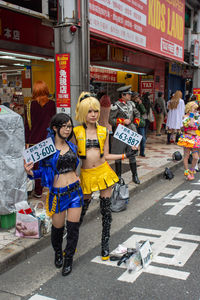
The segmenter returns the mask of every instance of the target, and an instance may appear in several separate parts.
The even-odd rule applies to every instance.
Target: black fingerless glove
[[[130,158],[131,156],[135,156],[138,151],[139,150],[135,150],[131,149],[131,150],[125,153],[126,157],[126,158]]]

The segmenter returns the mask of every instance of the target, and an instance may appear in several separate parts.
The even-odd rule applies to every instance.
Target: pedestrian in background
[[[50,123],[51,119],[56,113],[56,106],[54,101],[49,99],[49,89],[45,81],[36,81],[33,86],[32,100],[28,102],[28,103],[25,109],[25,142],[27,148],[32,146],[40,142],[46,138],[47,134],[47,129]],[[37,179],[35,182],[35,189],[33,194],[36,198],[40,198],[42,196],[42,192],[41,179]],[[38,162],[33,166],[35,171],[38,167]]]
[[[138,93],[137,92],[133,92],[132,95],[132,99],[135,104],[136,108],[140,113],[140,121],[137,130],[140,135],[142,135],[142,139],[140,143],[140,156],[145,157],[145,152],[146,138],[145,123],[145,119],[142,117],[146,114],[146,110],[143,104],[141,99],[140,98]]]
[[[145,129],[146,141],[147,139],[147,133],[151,122],[154,122],[154,117],[152,108],[152,104],[150,98],[150,94],[151,93],[147,92],[142,96],[142,102],[146,110],[146,112],[143,116],[143,117],[145,120]]]
[[[180,146],[184,147],[184,161],[183,159],[185,171],[184,169],[184,175],[187,179],[188,180],[194,180],[195,168],[199,158],[200,141],[200,137],[198,134],[199,130],[198,129],[200,125],[198,121],[195,118],[197,112],[198,106],[197,102],[191,101],[186,104],[185,109],[185,113],[186,113],[184,117],[183,124],[184,132],[180,137],[177,144]],[[190,169],[188,167],[188,160],[190,155],[190,151],[192,154],[192,165]]]
[[[101,109],[100,110],[99,125],[106,127],[108,131],[109,135],[109,150],[111,150],[111,143],[112,127],[109,123],[109,119],[111,103],[110,98],[108,95],[104,94],[100,99],[100,105]]]
[[[155,101],[154,106],[154,110],[156,122],[156,136],[161,136],[161,130],[164,119],[167,115],[166,104],[165,106],[165,101],[162,96],[163,93],[162,92],[158,92],[158,96]]]
[[[168,101],[167,106],[168,112],[166,125],[167,133],[167,144],[171,144],[171,142],[178,142],[178,139],[181,133],[181,129],[183,125],[183,119],[185,112],[185,104],[183,99],[182,98],[182,92],[178,90],[177,90],[173,96],[172,97],[170,101]],[[176,135],[175,139],[174,140],[174,135]]]

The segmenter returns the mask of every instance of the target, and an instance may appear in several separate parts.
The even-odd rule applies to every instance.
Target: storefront
[[[33,83],[37,80],[42,80],[46,81],[50,89],[50,93],[54,93],[55,88],[54,77],[54,42],[53,29],[49,23],[44,24],[44,20],[6,9],[0,7],[0,40],[1,44],[0,49],[0,97],[2,103],[13,103],[16,111],[23,115],[23,106],[31,97]]]
[[[94,0],[90,0],[90,7],[91,57],[91,76],[92,83],[97,88],[104,84],[107,77],[107,89],[112,100],[117,98],[116,89],[119,84],[132,84],[132,90],[138,91],[141,95],[148,91],[151,93],[153,98],[157,97],[158,90],[166,93],[165,89],[167,88],[165,74],[166,67],[170,61],[183,62],[184,56],[184,25],[185,1],[179,0],[175,1],[161,0],[154,1],[138,0],[133,1],[123,0],[116,1]],[[109,72],[112,72],[112,76],[105,75]]]

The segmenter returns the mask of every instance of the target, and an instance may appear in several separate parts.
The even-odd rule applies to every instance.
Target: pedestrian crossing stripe
[[[200,240],[200,236],[185,234],[181,233],[182,228],[178,227],[170,227],[164,231],[145,228],[134,227],[131,231],[133,235],[125,241],[123,243],[124,246],[128,248],[133,248],[138,243],[140,244],[146,240],[150,242],[153,254],[152,260],[150,264],[147,268],[142,268],[142,266],[137,266],[136,270],[129,273],[125,264],[118,266],[116,261],[102,261],[99,256],[94,258],[92,262],[105,265],[119,268],[126,269],[117,280],[133,283],[142,273],[148,273],[156,275],[174,278],[181,280],[187,280],[190,273],[182,270],[188,260],[192,255],[197,248],[199,244]],[[158,265],[154,265],[155,262]],[[116,249],[112,252],[114,253]]]
[[[29,300],[57,300],[55,298],[51,298],[37,294],[35,294],[35,295],[28,299]]]

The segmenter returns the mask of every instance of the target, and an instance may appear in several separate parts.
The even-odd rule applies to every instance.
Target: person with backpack
[[[156,122],[156,136],[161,136],[161,130],[163,121],[167,114],[166,106],[165,105],[165,101],[162,96],[163,93],[162,92],[158,92],[158,98],[156,98],[154,106],[154,110]]]

